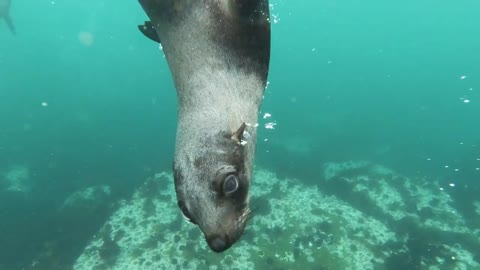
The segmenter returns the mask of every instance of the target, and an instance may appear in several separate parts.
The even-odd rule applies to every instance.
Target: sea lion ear
[[[245,131],[246,125],[246,123],[242,123],[242,124],[233,134],[231,138],[233,140],[238,143],[242,143],[241,142],[243,138],[243,135]]]

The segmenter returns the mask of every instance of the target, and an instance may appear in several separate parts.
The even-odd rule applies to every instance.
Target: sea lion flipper
[[[151,21],[145,21],[144,25],[138,25],[138,29],[148,38],[158,43],[161,43],[155,28]]]
[[[8,27],[13,34],[16,34],[15,27],[11,18],[9,14],[6,14],[4,18]]]

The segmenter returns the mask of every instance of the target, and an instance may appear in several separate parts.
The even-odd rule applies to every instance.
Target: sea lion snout
[[[250,180],[243,168],[244,161],[242,152],[243,146],[239,145],[228,136],[219,135],[217,139],[231,141],[231,145],[225,142],[218,144],[227,147],[218,151],[205,153],[209,158],[200,159],[193,163],[179,162],[174,163],[174,172],[175,185],[179,208],[188,221],[198,226],[202,232],[209,247],[216,252],[222,252],[229,248],[239,239],[243,232],[250,212],[248,205],[248,189]],[[227,151],[227,148],[235,148],[236,150]],[[233,165],[225,165],[229,161]],[[184,168],[178,164],[185,164]]]
[[[229,242],[229,238],[227,236],[213,235],[214,236],[207,237],[206,240],[208,245],[213,251],[218,252],[222,252],[229,248],[229,247],[233,244]]]
[[[198,224],[204,234],[206,242],[211,249],[216,252],[222,252],[226,250],[236,243],[239,239],[243,233],[246,225],[246,221],[251,211],[247,208],[239,211],[227,208],[219,210],[218,221],[214,223]],[[212,224],[217,224],[213,226]]]
[[[232,246],[241,236],[245,228],[247,218],[250,212],[249,212],[248,207],[241,210],[236,210],[231,206],[218,206],[214,198],[204,198],[199,201],[194,203],[195,205],[189,211],[183,203],[181,206],[181,210],[187,221],[199,227],[202,232],[209,247],[216,252],[223,252]],[[198,207],[200,205],[203,207]]]
[[[242,217],[242,215],[238,216],[238,213],[232,213],[226,217],[222,218],[225,219],[223,224],[213,227],[208,224],[206,226],[198,225],[204,234],[207,243],[211,250],[215,252],[222,252],[230,248],[242,235],[245,228],[245,221]]]

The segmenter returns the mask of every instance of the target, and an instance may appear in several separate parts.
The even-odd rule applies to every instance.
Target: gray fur
[[[249,134],[245,146],[239,143],[234,134],[244,123],[257,124],[258,114],[267,80],[270,52],[270,27],[268,5],[268,0],[139,0],[156,30],[175,82],[179,104],[178,115],[178,125],[174,163],[175,186],[178,200],[182,202],[207,239],[217,235],[227,240],[228,247],[242,235],[249,211],[248,204],[248,193],[252,171],[256,137],[256,128],[248,125],[244,134]],[[232,195],[223,195],[220,185],[228,173],[239,176],[240,189]]]
[[[10,11],[11,1],[9,0],[0,0],[0,19],[3,18],[11,32],[14,34],[15,34],[15,28],[12,20],[10,16],[9,9]]]

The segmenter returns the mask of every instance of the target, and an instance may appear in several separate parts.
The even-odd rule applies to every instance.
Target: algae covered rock
[[[100,186],[94,186],[85,188],[74,192],[67,197],[64,201],[60,208],[60,212],[77,211],[83,211],[90,212],[94,211],[103,205],[108,202],[111,196],[111,188],[107,185],[102,185]]]
[[[438,188],[438,184],[422,179],[410,179],[381,166],[364,162],[350,162],[346,164],[326,164],[325,177],[318,180],[318,186],[304,185],[297,179],[280,179],[272,172],[259,168],[255,171],[251,205],[253,216],[241,240],[224,253],[217,254],[210,251],[198,228],[184,221],[177,207],[172,176],[166,173],[161,173],[149,179],[134,194],[130,200],[126,200],[111,216],[75,263],[74,269],[329,269],[334,270],[355,269],[480,269],[479,263],[475,256],[480,246],[474,230],[467,226],[463,218],[456,213],[449,197]],[[432,209],[430,213],[423,209]]]
[[[32,182],[30,171],[28,167],[19,165],[14,166],[10,167],[0,174],[0,188],[4,190],[9,192],[28,193],[32,190],[33,186],[33,180]]]

